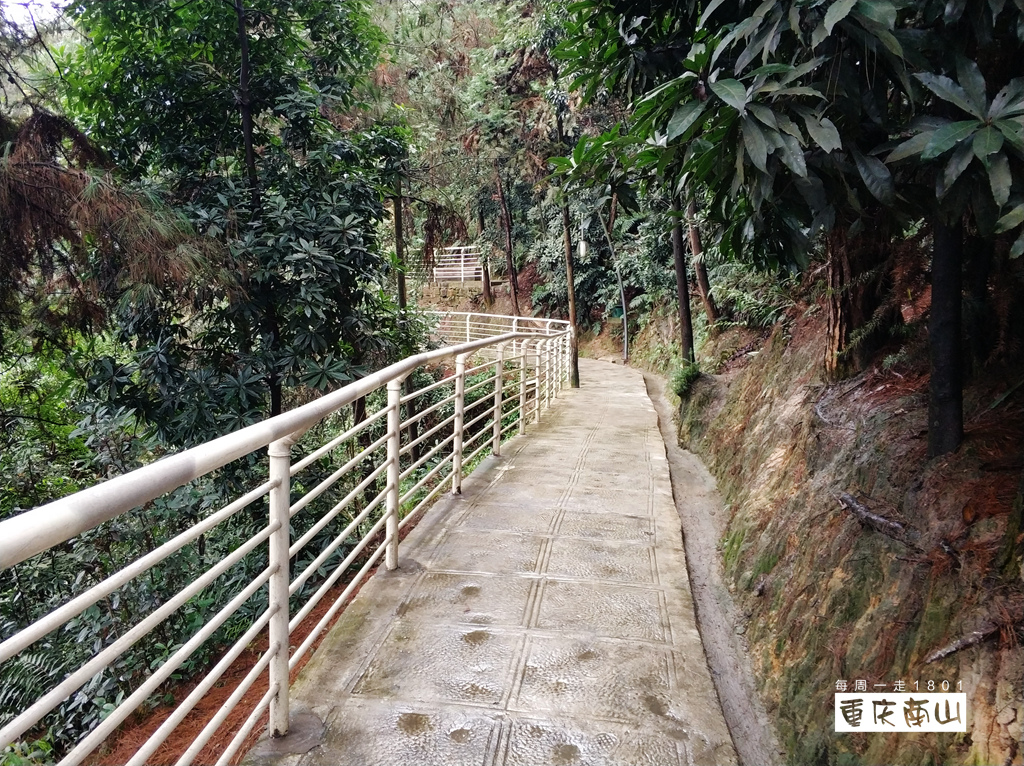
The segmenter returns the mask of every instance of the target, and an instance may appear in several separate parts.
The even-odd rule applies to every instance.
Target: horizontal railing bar
[[[354,437],[388,413],[386,407],[369,416],[309,455],[294,463],[290,469],[290,476],[294,476],[316,460],[350,439]]]
[[[342,532],[338,534],[304,570],[301,574],[294,579],[289,587],[289,596],[294,595],[298,590],[329,556],[346,540],[380,503],[386,496],[388,489],[385,488],[350,522]],[[338,566],[348,566],[344,562]]]
[[[0,730],[0,747],[5,747],[25,732],[95,674],[103,669],[167,617],[268,538],[281,526],[276,523],[269,525],[161,606],[70,675],[56,687]]]
[[[385,445],[389,434],[384,434],[353,457],[314,488],[310,490],[291,506],[290,513],[292,517],[321,495],[352,469],[368,457],[373,452]]]
[[[463,446],[464,450],[483,436],[492,437],[492,430],[489,428],[484,428],[464,440]],[[492,413],[488,412],[487,414],[488,416]]]
[[[231,647],[203,679],[150,737],[125,766],[143,766],[149,758],[159,747],[195,706],[213,687],[217,681],[265,627],[271,618],[279,609],[280,605],[274,605],[267,609]],[[272,658],[268,656],[267,663]]]
[[[289,547],[289,557],[293,557],[320,531],[332,520],[356,497],[362,492],[388,468],[386,460],[359,483],[355,488],[322,517],[298,540]]]
[[[61,761],[68,766],[76,766],[98,746],[133,712],[231,616],[261,587],[268,581],[276,567],[268,567],[216,614],[195,634],[142,683],[132,694],[119,705],[84,739]]]
[[[497,379],[497,375],[495,374],[487,377],[482,380],[475,383],[471,386],[467,386],[464,393],[467,395],[480,388],[488,384],[492,384]],[[481,366],[481,369],[488,368],[493,368],[494,364],[493,362]]]
[[[264,710],[276,695],[280,684],[274,683],[269,689],[247,718],[217,761],[215,766],[228,766],[238,750],[247,738],[261,717]]]
[[[334,574],[340,575],[345,572],[352,563],[362,552],[387,521],[387,516],[383,515],[360,540],[346,556],[344,560],[335,568]],[[307,601],[300,611],[291,618],[289,624],[289,634],[298,626],[319,602],[325,593],[330,590],[337,578],[332,574]]]
[[[455,376],[448,376],[437,381],[400,398],[399,403],[403,404],[433,390],[446,385],[453,385],[455,381]]]
[[[536,337],[530,333],[508,333],[503,335],[420,353],[405,359],[298,408],[223,436],[0,522],[0,569],[5,569],[136,507],[286,436],[303,432],[334,411],[379,388],[391,380],[403,378],[418,367],[437,360],[448,358],[519,338]]]
[[[428,493],[407,515],[399,524],[399,530],[403,529],[415,516],[449,484],[450,474]]]
[[[517,419],[512,422],[506,426],[501,429],[501,433],[503,434],[508,431],[518,427],[519,424]],[[518,410],[518,406],[516,409]]]
[[[444,459],[431,469],[411,488],[401,495],[400,500],[400,504],[406,502],[423,486],[431,479],[438,474],[444,466],[452,462],[453,455],[449,454]]]
[[[418,422],[428,415],[447,404],[451,402],[456,398],[456,394],[453,394],[423,410],[406,420],[401,424],[402,430],[413,424]]]
[[[487,410],[464,424],[464,432],[483,419],[490,416],[493,411],[493,400],[487,399],[481,399],[480,401],[491,405]],[[467,407],[468,412],[469,407]]]
[[[275,643],[270,645],[250,671],[246,675],[221,706],[215,715],[204,727],[200,734],[176,762],[176,766],[189,766],[202,750],[266,668],[269,663],[278,653],[281,649],[281,644]],[[264,698],[269,701],[270,691]]]
[[[402,456],[410,452],[413,448],[432,436],[438,431],[451,426],[455,418],[454,414],[448,418],[435,426],[411,442],[401,448],[399,454]],[[447,444],[453,437],[452,435],[441,444]],[[409,468],[402,475],[403,479],[407,475]],[[434,447],[429,454],[436,452],[436,447]],[[418,460],[416,465],[422,464]]]
[[[466,369],[465,374],[469,376],[486,369],[493,368],[495,362],[491,361],[486,361],[474,367]]]
[[[465,463],[467,464],[483,451],[491,447],[490,441],[486,440],[477,449],[464,458]]]
[[[131,580],[147,571],[155,565],[268,492],[278,482],[266,482],[225,507],[81,594],[64,605],[28,626],[0,644],[0,664],[12,657]]]
[[[375,564],[386,549],[386,544],[381,544],[361,568],[317,624],[306,637],[302,644],[294,651],[289,662],[289,670],[293,669],[317,638],[354,590],[362,581],[366,574]]]

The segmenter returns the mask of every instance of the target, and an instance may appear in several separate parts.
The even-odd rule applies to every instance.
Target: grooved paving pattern
[[[503,445],[503,456],[489,458],[464,484],[464,494],[435,504],[401,546],[399,569],[374,575],[351,603],[293,687],[292,711],[312,713],[326,724],[320,745],[304,753],[289,753],[288,738],[258,745],[246,759],[249,764],[372,766],[686,766],[737,763],[696,629],[677,516],[656,416],[639,372],[605,363],[581,359],[582,389],[567,389],[527,434]]]

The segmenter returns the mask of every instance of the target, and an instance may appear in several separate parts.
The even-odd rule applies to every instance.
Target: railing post
[[[269,579],[269,606],[276,609],[269,622],[269,650],[275,653],[269,664],[269,682],[271,689],[276,685],[277,691],[270,701],[268,729],[272,738],[287,734],[289,726],[289,595],[290,573],[289,569],[290,489],[290,451],[298,436],[293,434],[273,442],[268,446],[269,466],[269,479],[276,483],[269,492],[269,522],[280,526],[269,537],[269,565],[275,568]]]
[[[502,419],[504,360],[504,352],[505,344],[500,344],[497,348],[496,352],[494,402],[492,446],[492,454],[500,457]]]
[[[464,419],[465,403],[466,354],[461,354],[456,357],[454,435],[453,452],[452,495],[461,494]]]
[[[386,537],[385,566],[387,570],[394,570],[398,566],[400,478],[401,398],[403,378],[389,381],[387,385],[388,399],[387,425],[388,429],[387,454],[388,464],[387,472]]]
[[[552,352],[552,340],[548,338],[544,340],[544,366],[545,370],[544,393],[545,400],[544,405],[545,409],[549,408],[553,392],[553,388],[552,369],[553,365]]]
[[[527,414],[526,407],[526,389],[528,350],[528,344],[525,338],[519,341],[520,359],[520,370],[519,413],[519,427],[518,431],[520,435],[524,434]]]
[[[466,342],[470,342],[471,338],[470,324],[471,320],[471,314],[467,312],[466,319]]]
[[[512,332],[518,332],[519,328],[519,317],[514,315],[513,319],[512,328]]]
[[[541,376],[542,372],[541,359],[541,348],[543,341],[539,339],[535,345],[535,368],[534,366],[535,379],[534,423],[540,423],[541,391]]]

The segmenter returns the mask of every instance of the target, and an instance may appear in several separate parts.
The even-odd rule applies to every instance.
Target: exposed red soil
[[[265,630],[255,641],[240,654],[207,695],[206,694],[146,763],[152,764],[173,763],[184,753],[257,662],[269,644]],[[88,762],[92,766],[118,766],[127,762],[174,711],[176,705],[162,705],[148,712],[138,712],[127,719],[101,750],[96,752]],[[225,750],[268,688],[268,675],[264,671],[196,758],[195,763],[214,763]],[[352,564],[348,571],[292,633],[290,642],[293,647],[300,646],[347,586],[366,558]],[[232,764],[239,764],[250,748],[262,737],[267,724],[267,713],[265,712],[233,759]],[[333,618],[289,675],[293,682],[343,612],[344,606]],[[202,680],[201,676],[195,680],[179,684],[168,690],[176,700],[184,700]],[[374,567],[345,602],[347,606],[378,567]],[[405,538],[416,525],[418,518],[400,531],[400,540]],[[377,548],[372,543],[367,549],[367,557]],[[211,661],[211,668],[219,660],[220,654]]]

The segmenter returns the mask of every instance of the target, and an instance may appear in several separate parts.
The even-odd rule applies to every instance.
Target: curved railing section
[[[482,455],[500,453],[502,440],[524,432],[527,421],[536,421],[567,380],[570,345],[567,324],[556,320],[451,313],[440,315],[436,337],[459,343],[410,357],[296,409],[0,522],[0,569],[7,569],[38,555],[57,555],[69,540],[247,456],[259,457],[256,486],[72,599],[0,642],[0,663],[11,660],[132,581],[151,574],[165,560],[248,508],[260,529],[134,625],[118,635],[0,730],[0,750],[37,732],[46,715],[174,613],[251,555],[266,563],[256,577],[238,587],[238,593],[165,660],[65,756],[61,764],[79,764],[158,689],[243,605],[259,614],[129,762],[143,765],[253,640],[266,635],[268,648],[177,763],[191,763],[257,680],[268,673],[268,689],[217,761],[229,763],[269,707],[269,733],[283,735],[289,728],[288,675],[381,557],[389,570],[398,565],[400,532],[444,490],[460,494],[463,475]],[[296,648],[291,646],[290,635],[332,589],[333,603]],[[321,444],[309,445],[308,431],[341,430]],[[454,368],[438,380],[438,365],[454,358]],[[339,594],[335,587],[353,566],[359,567]],[[315,466],[316,482],[304,477]],[[306,453],[293,457],[297,442]]]

